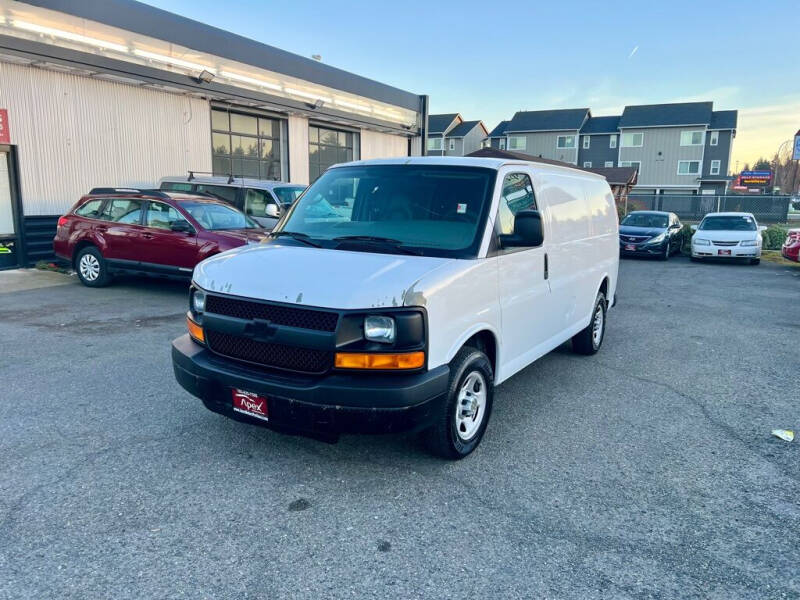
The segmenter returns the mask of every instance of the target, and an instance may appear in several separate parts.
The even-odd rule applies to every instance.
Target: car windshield
[[[491,169],[473,167],[430,165],[369,165],[334,168],[324,173],[293,206],[275,233],[307,237],[329,248],[406,253],[448,257],[474,257],[478,251],[493,189],[496,172]]]
[[[260,228],[257,224],[243,213],[232,207],[211,202],[182,202],[181,205],[205,230],[222,230],[241,229]]]
[[[650,213],[631,213],[622,221],[621,225],[634,227],[657,228],[667,228],[668,224],[668,218],[666,215],[662,215]]]
[[[273,188],[273,191],[282,205],[291,205],[302,193],[306,188],[302,186],[284,186],[282,187],[277,187]]]
[[[699,226],[699,230],[710,231],[756,231],[756,224],[753,218],[746,215],[740,216],[728,216],[708,217],[703,220]]]

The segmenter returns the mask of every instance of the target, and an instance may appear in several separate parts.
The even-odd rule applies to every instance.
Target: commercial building
[[[492,147],[565,162],[590,169],[618,167],[634,167],[639,173],[632,194],[713,195],[724,194],[732,178],[729,174],[732,145],[737,125],[737,110],[714,111],[712,102],[682,103],[626,106],[621,115],[594,117],[589,108],[517,112],[509,122],[501,122],[484,141]]]
[[[0,267],[29,263],[49,255],[56,218],[94,186],[153,187],[161,177],[194,171],[309,183],[330,165],[344,160],[421,155],[428,99],[132,0],[28,0],[24,2],[0,0]]]

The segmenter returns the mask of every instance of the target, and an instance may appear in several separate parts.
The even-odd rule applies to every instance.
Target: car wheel
[[[450,363],[450,378],[446,399],[442,410],[434,423],[425,433],[426,442],[430,450],[435,454],[446,459],[455,460],[466,457],[479,445],[488,424],[492,408],[494,385],[492,366],[487,356],[479,350],[468,346],[461,349]]]
[[[693,262],[701,262],[701,260],[700,258],[695,256],[691,256],[690,259]]]
[[[78,276],[81,282],[85,285],[91,287],[101,287],[107,285],[111,279],[104,259],[99,249],[93,246],[84,247],[78,254],[75,263]]]
[[[665,261],[669,260],[670,256],[670,246],[671,245],[667,244],[662,255],[660,257],[661,260]]]
[[[756,265],[760,264],[760,258],[753,258],[755,259],[750,259],[750,261],[749,261],[751,265]]]
[[[588,355],[593,355],[599,350],[602,344],[604,337],[606,325],[606,312],[607,308],[606,301],[604,294],[600,292],[597,297],[594,306],[591,319],[589,325],[572,338],[573,351],[579,354]]]

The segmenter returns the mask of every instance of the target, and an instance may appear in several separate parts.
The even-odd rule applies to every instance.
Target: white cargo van
[[[612,193],[603,177],[566,167],[492,158],[426,157],[356,162],[335,166],[322,175],[281,219],[267,242],[219,254],[199,264],[194,272],[188,317],[189,333],[173,341],[172,355],[176,379],[213,411],[241,421],[314,436],[335,436],[343,432],[379,432],[423,429],[433,451],[447,458],[462,458],[476,448],[484,433],[491,413],[494,387],[569,339],[576,353],[594,354],[603,342],[607,308],[614,303],[618,269],[618,222]]]

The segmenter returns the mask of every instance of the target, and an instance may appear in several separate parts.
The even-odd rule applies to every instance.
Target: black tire
[[[75,269],[80,280],[83,284],[89,287],[102,287],[108,285],[111,280],[107,265],[99,249],[94,246],[87,246],[80,250],[75,259]]]
[[[448,385],[447,396],[442,409],[432,426],[424,432],[426,444],[432,453],[445,459],[456,460],[466,457],[478,446],[484,434],[491,415],[494,388],[493,369],[488,357],[481,351],[465,345],[456,355],[450,363],[450,380]],[[468,439],[463,439],[458,430],[455,412],[461,410],[459,396],[469,377],[476,372],[482,380],[481,386],[485,386],[485,398],[481,420],[476,429]]]
[[[691,256],[690,259],[693,262],[697,262],[697,263],[701,262],[701,259],[699,257]]]
[[[663,261],[665,261],[669,260],[670,256],[670,246],[668,243],[665,248],[664,252],[659,258]]]
[[[603,293],[599,292],[593,307],[592,316],[589,325],[572,338],[572,343],[573,351],[579,354],[586,355],[594,355],[600,348],[604,338],[606,326],[606,316],[607,306],[606,299]],[[594,329],[598,311],[600,311],[602,315],[599,338],[594,335]]]
[[[750,259],[750,261],[749,261],[751,265],[759,265],[760,263],[760,258],[756,258],[754,259]]]

